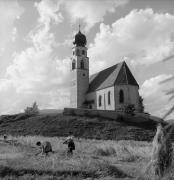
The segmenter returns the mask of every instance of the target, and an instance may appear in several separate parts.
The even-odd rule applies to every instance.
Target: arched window
[[[81,50],[77,49],[76,54],[78,57],[80,55],[80,51]]]
[[[72,70],[75,69],[76,64],[74,59],[72,62]]]
[[[102,104],[102,96],[100,94],[99,99],[99,108]]]
[[[108,95],[108,105],[112,104],[111,103],[111,94],[109,90]]]
[[[84,62],[85,61],[81,60],[80,65],[81,69],[84,69]]]
[[[119,95],[119,103],[124,103],[124,94],[123,90],[120,90]]]

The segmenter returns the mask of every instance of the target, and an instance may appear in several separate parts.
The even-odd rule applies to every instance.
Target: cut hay
[[[161,178],[170,167],[171,167],[172,163],[172,154],[173,150],[172,148],[172,144],[170,141],[170,136],[171,132],[170,131],[167,133],[165,128],[160,124],[157,127],[157,131],[152,144],[153,145],[152,150],[151,160],[146,169],[146,173],[148,173],[151,177],[151,179],[157,179]],[[172,129],[173,131],[173,128]]]

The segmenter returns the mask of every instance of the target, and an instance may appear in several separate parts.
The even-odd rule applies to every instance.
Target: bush
[[[126,105],[124,109],[125,113],[132,114],[134,113],[135,109],[134,105],[130,104],[128,105]]]
[[[36,102],[34,102],[32,107],[28,107],[24,110],[25,114],[30,115],[35,115],[39,114],[39,110],[37,105]]]

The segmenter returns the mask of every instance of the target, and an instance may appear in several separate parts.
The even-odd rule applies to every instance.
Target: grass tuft
[[[94,153],[99,156],[111,156],[116,155],[116,150],[112,147],[111,146],[107,147],[103,146],[105,147],[97,147]]]

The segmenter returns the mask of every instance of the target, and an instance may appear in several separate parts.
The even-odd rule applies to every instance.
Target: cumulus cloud
[[[7,113],[16,112],[22,110],[27,106],[31,104],[36,100],[40,108],[61,108],[68,104],[69,96],[69,91],[67,90],[69,71],[68,67],[69,62],[67,59],[61,60],[57,56],[53,56],[55,39],[54,35],[51,31],[51,23],[59,23],[63,20],[59,12],[59,6],[53,6],[49,1],[45,0],[35,4],[39,14],[38,24],[34,30],[29,33],[28,38],[31,42],[31,46],[19,53],[15,53],[13,61],[11,65],[7,69],[6,73],[5,78],[0,80],[0,94],[1,104],[4,105],[0,107],[1,113]]]
[[[89,1],[83,0],[79,0],[73,1],[69,0],[67,1],[63,1],[63,2],[65,5],[66,9],[70,16],[72,23],[73,23],[80,20],[78,19],[82,19],[84,21],[85,25],[85,30],[87,31],[96,24],[96,23],[101,22],[104,20],[104,16],[105,16],[107,12],[115,12],[115,9],[120,6],[124,5],[129,1],[127,0],[113,0],[111,1],[105,0],[101,2],[100,0],[87,0]]]
[[[12,63],[7,69],[4,78],[0,80],[0,97],[1,101],[0,112],[5,113],[17,112],[36,101],[38,102],[40,108],[61,108],[69,105],[69,62],[68,58],[63,60],[58,58],[58,53],[55,57],[55,47],[57,43],[55,40],[55,36],[51,28],[52,25],[61,23],[64,19],[61,13],[61,5],[65,6],[66,10],[69,14],[73,24],[80,18],[85,22],[87,31],[97,23],[103,21],[104,16],[109,12],[114,12],[116,7],[123,5],[128,1],[117,0],[113,1],[105,1],[101,3],[99,0],[93,1],[92,0],[86,1],[71,1],[43,0],[34,4],[39,14],[38,24],[28,35],[28,39],[31,45],[22,51],[14,54]],[[150,64],[171,56],[174,49],[174,21],[174,16],[170,14],[154,13],[152,9],[147,9],[143,10],[133,10],[126,16],[118,20],[110,26],[103,23],[100,24],[100,31],[97,33],[93,43],[89,45],[88,55],[90,58],[90,69],[94,72],[100,70],[118,62],[121,57],[127,57],[127,61],[130,60],[132,64]],[[167,93],[166,85],[158,83],[165,80],[172,89],[171,82],[166,79],[171,79],[172,75],[163,74],[145,81],[142,86],[140,91],[144,98],[146,110],[156,115],[162,116],[171,106],[172,101],[168,102],[171,95]],[[0,37],[6,35],[2,32],[10,32],[7,39],[16,40],[10,35],[14,35],[18,32],[13,25],[15,19],[19,17],[22,12],[14,10],[13,17],[10,13],[9,17],[11,17],[10,30],[6,29],[5,31],[0,30]],[[70,37],[64,44],[70,44]],[[13,6],[12,2],[9,6]],[[11,14],[13,10],[9,10]],[[4,42],[9,42],[9,40]]]
[[[144,99],[145,109],[147,111],[151,113],[160,117],[163,117],[166,112],[173,106],[174,101],[172,99],[171,101],[169,100],[171,96],[172,95],[165,93],[169,90],[168,89],[173,87],[173,83],[172,83],[168,81],[166,85],[166,83],[161,83],[161,81],[165,81],[167,79],[172,77],[172,75],[166,74],[162,74],[155,77],[153,77],[145,81],[140,88],[140,93]],[[174,114],[171,114],[167,119],[174,118]]]
[[[52,0],[42,0],[41,2],[37,3],[35,3],[35,7],[36,7],[38,11],[40,16],[38,20],[39,22],[49,26],[50,22],[52,21],[52,22],[57,24],[61,22],[62,22],[63,18],[62,14],[59,12],[60,6],[60,1],[54,0],[50,1]]]
[[[129,61],[134,65],[139,64],[149,64],[161,61],[163,59],[173,54],[174,48],[174,43],[173,38],[171,38],[174,33],[174,15],[170,14],[156,13],[151,9],[146,9],[144,10],[132,10],[129,14],[115,22],[110,26],[103,23],[100,24],[100,31],[97,33],[93,43],[89,47],[89,55],[93,62],[93,63],[97,65],[92,67],[102,67],[113,64],[120,61],[121,57],[126,56]],[[93,71],[97,71],[94,68]]]
[[[0,3],[0,21],[1,25],[0,32],[0,51],[3,51],[5,49],[9,42],[14,40],[16,35],[15,21],[20,18],[20,17],[24,11],[24,9],[20,6],[16,0],[12,1],[6,0],[1,0]]]

